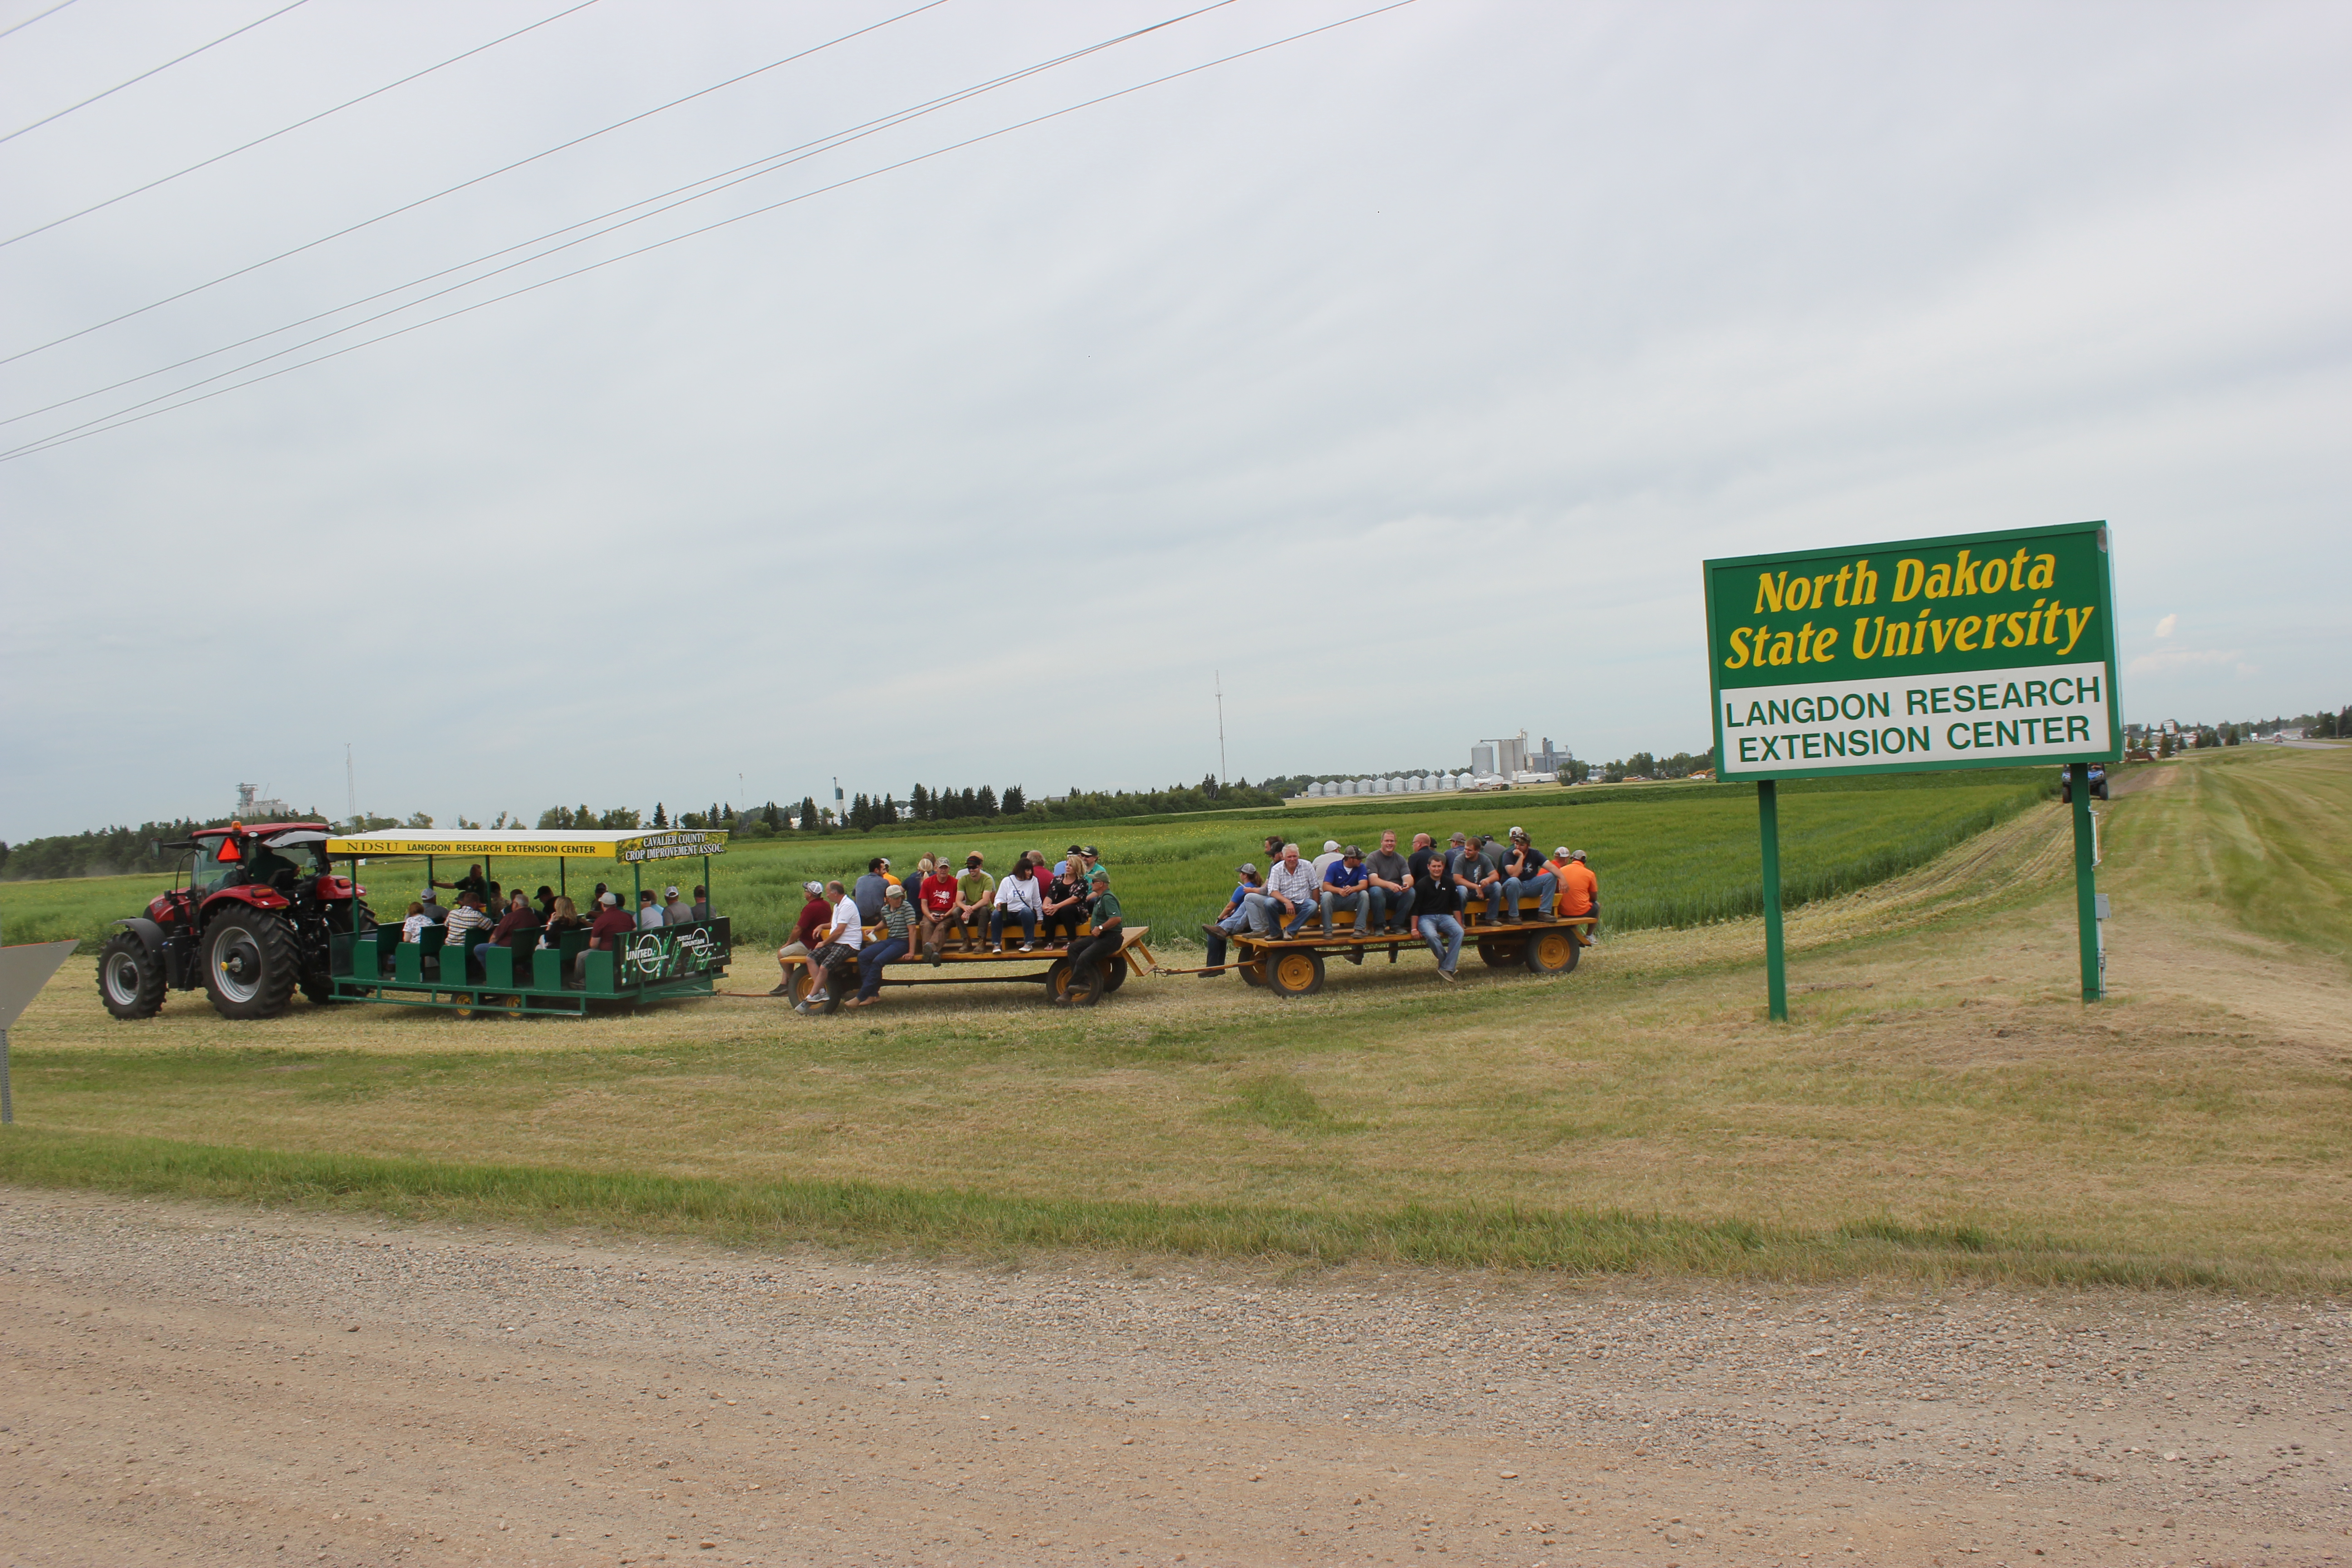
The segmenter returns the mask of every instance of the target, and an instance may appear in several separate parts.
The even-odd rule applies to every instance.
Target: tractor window
[[[226,877],[231,872],[241,868],[241,861],[221,862],[217,858],[220,847],[229,841],[225,838],[202,841],[195,858],[190,884],[201,890],[209,892],[221,887]]]

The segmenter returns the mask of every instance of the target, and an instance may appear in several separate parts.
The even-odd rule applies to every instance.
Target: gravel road
[[[1239,1268],[1032,1262],[1007,1268],[421,1226],[0,1188],[0,1563],[2331,1563],[2352,1556],[2347,1312],[2335,1303],[2278,1304],[2136,1294],[1680,1286],[1347,1268],[1292,1277]]]

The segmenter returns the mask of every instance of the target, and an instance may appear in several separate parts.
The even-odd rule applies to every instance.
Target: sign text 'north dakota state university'
[[[2119,758],[2121,747],[2107,528],[2095,522],[1705,563],[1715,735],[1722,778],[1780,778]]]

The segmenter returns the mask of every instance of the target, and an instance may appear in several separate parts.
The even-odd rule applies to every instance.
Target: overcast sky
[[[1237,0],[534,260],[585,221],[1181,15],[1182,4],[945,4],[0,369],[0,418],[213,356],[0,427],[9,451],[191,385],[207,392],[794,195],[806,199],[173,412],[0,462],[3,837],[228,809],[239,780],[340,816],[350,742],[362,808],[453,820],[570,804],[688,806],[929,784],[1150,787],[1218,769],[1217,670],[1231,775],[1464,766],[1475,739],[1527,729],[1592,759],[1706,744],[1702,558],[2105,517],[2113,524],[2128,719],[2231,720],[2350,701],[2352,16],[2338,5],[1412,4],[831,190],[823,187],[1368,10],[1377,0]],[[916,5],[595,3],[465,61],[0,251],[0,354],[45,344]],[[114,196],[560,12],[572,0],[310,1],[0,146],[0,239]],[[286,0],[77,0],[0,39],[0,135],[42,119],[279,9]],[[206,378],[456,283],[457,291],[221,380]],[[5,27],[56,0],[0,0]]]

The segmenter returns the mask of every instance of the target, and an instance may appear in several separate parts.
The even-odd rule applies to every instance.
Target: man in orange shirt
[[[1564,920],[1591,917],[1596,924],[1584,930],[1586,945],[1597,944],[1597,923],[1599,913],[1597,879],[1586,864],[1585,851],[1557,847],[1551,868],[1559,878],[1558,916]]]

